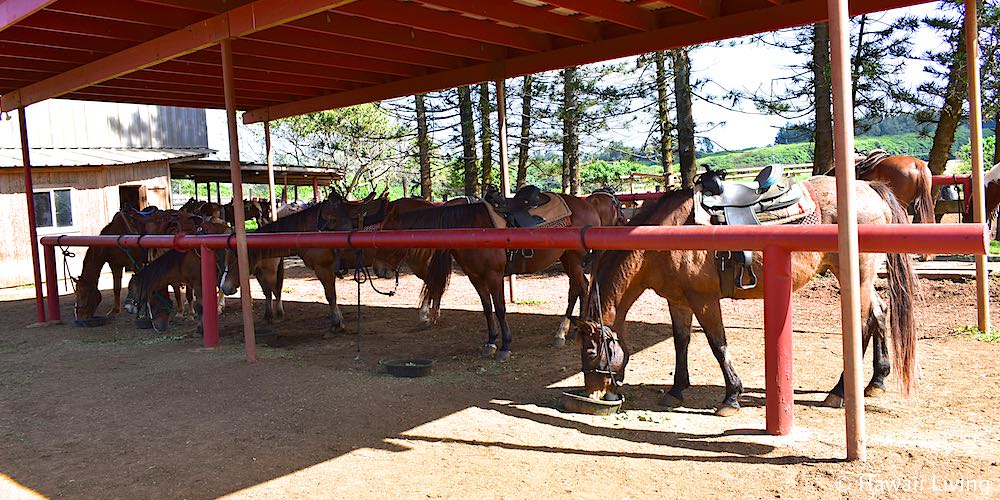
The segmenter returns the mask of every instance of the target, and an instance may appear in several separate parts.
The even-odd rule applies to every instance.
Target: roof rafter
[[[420,0],[422,3],[446,8],[450,10],[513,24],[527,28],[575,40],[588,42],[598,40],[601,36],[600,29],[597,25],[579,20],[572,17],[553,13],[543,8],[537,7],[531,7],[513,2],[481,2],[462,0]]]
[[[188,54],[213,45],[226,38],[242,36],[347,4],[354,0],[302,0],[294,2],[287,2],[280,0],[258,0],[165,35],[20,89],[4,94],[0,103],[0,110],[8,111],[50,98],[55,97],[138,70],[181,55]]]
[[[471,18],[459,18],[460,14],[446,12],[424,7],[417,3],[392,0],[366,0],[341,7],[338,11],[343,13],[380,21],[402,25],[423,30],[447,33],[454,36],[534,52],[551,49],[551,41],[547,36],[521,28],[514,28],[497,24],[487,20],[477,21]]]
[[[55,2],[55,0],[5,0],[0,3],[0,32],[1,32],[23,20],[40,10]]]
[[[702,18],[713,18],[720,16],[720,10],[721,0],[659,0],[672,7],[698,16]]]
[[[575,11],[587,15],[597,17],[622,26],[642,31],[655,30],[658,26],[656,15],[645,9],[622,2],[601,0],[545,0],[547,4]]]

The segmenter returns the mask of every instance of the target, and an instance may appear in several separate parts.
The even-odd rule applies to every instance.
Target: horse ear
[[[598,331],[598,325],[590,321],[583,320],[579,319],[574,319],[574,322],[577,328],[583,333],[590,334],[594,333]]]

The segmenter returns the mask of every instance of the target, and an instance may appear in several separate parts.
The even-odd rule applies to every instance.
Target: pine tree
[[[687,189],[693,187],[696,169],[695,129],[692,111],[689,48],[681,48],[672,51],[675,92],[677,107],[677,122],[678,150],[682,188]]]
[[[424,94],[419,94],[415,96],[415,106],[417,125],[417,133],[418,159],[420,174],[420,196],[424,199],[430,201],[432,198],[432,180],[430,156],[429,137],[427,115]]]
[[[522,109],[519,145],[518,164],[516,177],[515,190],[521,188],[525,183],[527,175],[527,168],[531,134],[533,89],[534,84],[532,75],[526,75],[522,80]]]
[[[480,186],[483,194],[489,185],[493,183],[492,176],[492,140],[491,117],[492,108],[488,81],[479,84],[480,135],[480,139],[482,146],[481,181]]]
[[[464,195],[473,196],[477,194],[477,184],[478,162],[476,151],[475,129],[471,91],[468,86],[462,86],[458,89],[463,155],[464,177]]]

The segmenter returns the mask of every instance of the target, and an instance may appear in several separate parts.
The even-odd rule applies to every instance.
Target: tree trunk
[[[420,172],[420,196],[424,199],[429,201],[432,200],[432,182],[430,162],[428,128],[426,113],[425,98],[424,94],[415,95],[417,124],[418,134],[417,138],[418,148],[418,156]]]
[[[994,155],[992,160],[992,164],[1000,164],[1000,110],[995,114],[994,133]]]
[[[480,139],[482,144],[481,183],[481,192],[485,193],[487,188],[492,182],[492,135],[490,115],[491,109],[489,86],[487,82],[479,83]]]
[[[578,121],[576,67],[569,67],[564,70],[563,129],[563,179],[562,188],[563,192],[575,195],[579,194],[580,187],[579,156]]]
[[[964,27],[960,30],[958,47],[952,63],[950,65],[945,100],[939,114],[939,118],[929,156],[928,166],[933,174],[939,175],[944,173],[954,140],[955,132],[961,120],[963,107],[967,93],[965,32]]]
[[[690,65],[688,49],[684,48],[672,50],[675,92],[675,96],[677,103],[677,118],[678,152],[680,163],[680,171],[682,187],[686,189],[693,187],[696,170],[695,129],[692,111],[692,100],[690,82]]]
[[[861,64],[864,46],[864,40],[867,17],[867,15],[861,15],[859,22],[859,31],[858,35],[855,55],[852,61],[852,102],[857,105],[858,84],[859,82],[861,71]]]
[[[469,196],[477,195],[477,165],[475,132],[471,91],[468,86],[460,86],[458,90],[462,140],[463,146],[464,180],[464,195]]]
[[[519,189],[525,184],[526,180],[530,141],[531,111],[533,92],[533,80],[531,75],[527,75],[523,77],[522,90],[522,115],[519,148],[518,165],[516,177],[515,190]]]
[[[661,132],[659,140],[659,151],[664,177],[664,189],[669,191],[672,162],[673,164],[672,126],[669,115],[669,97],[667,83],[665,52],[659,51],[654,54],[656,73],[656,79],[658,114],[658,124]]]
[[[817,23],[814,27],[814,39],[812,68],[813,73],[815,113],[814,150],[813,161],[813,175],[822,175],[835,167],[832,110],[832,93],[830,71],[829,25],[825,23]]]

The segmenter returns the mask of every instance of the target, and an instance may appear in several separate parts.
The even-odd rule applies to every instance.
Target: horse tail
[[[436,308],[449,285],[452,272],[452,253],[448,250],[435,250],[431,257],[423,287],[420,296],[420,303],[424,303],[427,298],[431,299],[432,308]]]
[[[907,254],[887,253],[887,258],[890,304],[890,319],[893,350],[893,363],[899,368],[901,392],[906,396],[917,387],[916,343],[917,339],[915,322],[913,312],[914,308],[913,299],[916,292],[917,284],[910,258]],[[877,183],[871,185],[888,205],[891,211],[891,223],[896,224],[908,224],[908,215],[887,186]]]
[[[921,161],[918,165],[923,165],[919,175],[919,179],[916,186],[918,192],[914,202],[914,210],[922,223],[934,223],[936,218],[935,209],[935,205],[932,196],[932,179],[930,171],[926,167]]]

